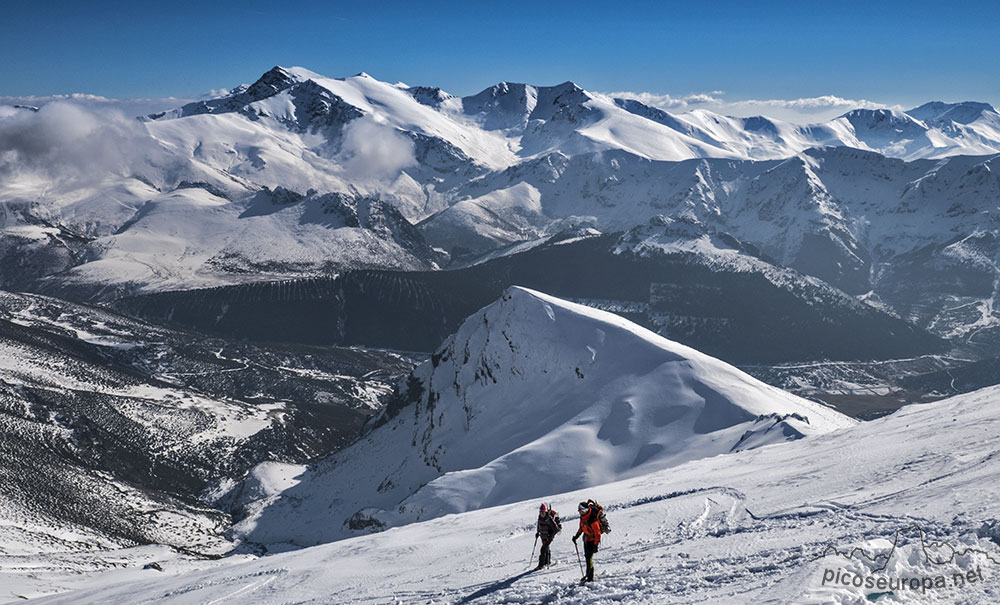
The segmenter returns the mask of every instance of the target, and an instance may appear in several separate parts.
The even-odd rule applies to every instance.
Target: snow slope
[[[421,234],[390,204],[374,198],[340,193],[302,195],[283,189],[265,190],[235,203],[200,187],[185,187],[149,198],[130,220],[113,233],[90,240],[81,246],[82,263],[40,280],[34,287],[49,293],[107,298],[129,293],[201,287],[299,275],[329,274],[351,269],[378,268],[413,270],[434,268],[439,257],[425,242]]]
[[[250,562],[239,559],[207,564],[202,571],[167,564],[164,572],[121,570],[88,579],[86,589],[41,601],[47,603],[201,603],[248,600],[258,603],[314,602],[393,603],[831,603],[988,603],[1000,600],[1000,504],[995,497],[995,477],[1000,470],[995,434],[1000,428],[1000,388],[994,387],[931,404],[909,406],[889,417],[789,443],[695,460],[664,470],[579,491],[550,494],[493,508],[468,512]],[[569,539],[577,500],[594,497],[606,507],[613,529],[596,556],[597,582],[578,586],[580,571]],[[565,531],[553,543],[554,565],[541,572],[526,573],[533,542],[535,509],[542,499],[564,514]],[[896,590],[823,584],[827,570],[895,581]],[[946,585],[924,590],[922,578],[941,576]],[[920,589],[898,589],[899,578],[917,578]],[[872,560],[843,556],[861,547]],[[976,578],[955,586],[954,573]]]
[[[661,337],[615,315],[514,286],[498,301],[470,317],[444,345],[408,379],[407,385],[365,438],[313,467],[268,468],[268,477],[283,476],[291,486],[277,492],[261,488],[261,479],[253,478],[236,497],[236,536],[252,543],[310,545],[367,531],[614,481],[704,457],[795,439],[853,425],[853,421],[832,410],[765,385],[728,365]]]

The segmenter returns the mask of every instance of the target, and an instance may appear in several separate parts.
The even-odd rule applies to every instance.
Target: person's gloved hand
[[[536,533],[535,537],[538,538],[540,536],[540,532],[535,531],[537,532]]]
[[[577,535],[574,535],[572,538],[572,540],[575,544],[577,541],[579,536]]]

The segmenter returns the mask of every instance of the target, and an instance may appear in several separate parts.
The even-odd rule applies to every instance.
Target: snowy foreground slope
[[[164,571],[120,570],[90,579],[85,589],[39,602],[54,603],[454,603],[864,603],[876,598],[878,603],[994,603],[1000,600],[1000,501],[996,497],[996,477],[1000,471],[996,434],[1000,429],[1000,388],[994,387],[935,403],[907,407],[892,416],[794,442],[697,460],[668,469],[597,487],[465,513],[249,562],[236,558],[213,563],[195,572],[167,564]],[[597,555],[597,583],[578,586],[579,570],[567,530],[559,535],[553,547],[555,565],[541,572],[525,574],[532,548],[535,511],[540,500],[550,501],[572,527],[575,502],[595,496],[607,508],[614,529]],[[836,586],[823,579],[839,572],[894,580],[895,590]],[[861,546],[876,563],[857,555],[850,560],[830,549],[846,552]],[[917,578],[920,589],[899,589],[898,578]],[[925,532],[926,552],[921,549],[920,531]],[[924,578],[931,578],[932,588],[923,588]],[[899,531],[897,550],[890,550]]]
[[[496,302],[473,314],[408,380],[408,386],[375,423],[376,428],[352,446],[311,467],[270,465],[257,469],[235,494],[236,537],[255,544],[307,546],[421,520],[611,482],[701,458],[853,426],[854,421],[832,410],[768,386],[722,362],[650,332],[618,316],[519,287],[512,287]]]

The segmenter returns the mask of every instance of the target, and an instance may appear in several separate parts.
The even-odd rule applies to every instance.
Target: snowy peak
[[[855,109],[843,115],[840,119],[849,123],[853,128],[856,135],[864,141],[869,134],[876,134],[888,137],[899,135],[910,136],[916,136],[926,131],[927,127],[916,119],[901,111],[890,109]]]
[[[892,125],[913,123],[915,121],[913,117],[899,110],[884,108],[875,109],[859,108],[847,112],[840,117],[847,120],[855,125],[870,128],[881,127],[885,125]]]
[[[983,104],[965,103],[951,105],[932,103],[913,110],[913,114],[887,109],[860,109],[849,112],[831,123],[845,125],[855,139],[841,137],[848,146],[870,149],[888,156],[906,159],[939,158],[957,155],[985,155],[995,153],[1000,149],[1000,116]]]
[[[984,117],[998,116],[997,111],[991,104],[970,101],[955,103],[936,102],[930,102],[905,112],[915,118],[930,124],[946,124],[950,122],[961,124],[968,124]]]
[[[476,118],[485,130],[505,130],[523,127],[536,106],[538,92],[536,88],[525,84],[501,82],[475,95],[462,98],[463,112]]]
[[[573,122],[588,112],[583,106],[592,99],[591,95],[572,82],[568,81],[558,85],[549,87],[539,87],[537,91],[538,95],[536,105],[528,119],[535,120],[542,120],[563,119]]]
[[[593,97],[589,93],[571,81],[567,81],[557,85],[537,87],[538,96],[540,104],[549,103],[555,104],[561,106],[584,103]]]
[[[240,532],[253,542],[289,541],[303,545],[419,520],[607,483],[709,456],[835,430],[855,423],[837,412],[760,383],[732,366],[661,337],[618,316],[520,287],[511,287],[495,302],[469,317],[429,360],[417,368],[366,437],[312,469],[295,490],[275,499],[249,504]],[[321,511],[331,522],[318,530],[303,522]]]
[[[312,117],[318,117],[317,105],[321,105],[329,112],[343,117],[345,107],[354,109],[354,115],[348,115],[347,120],[360,116],[361,112],[335,92],[328,83],[335,82],[348,82],[355,80],[377,81],[363,73],[345,79],[331,80],[304,68],[276,66],[266,72],[252,84],[237,86],[229,94],[213,99],[187,104],[178,109],[150,116],[152,120],[171,119],[210,113],[224,113],[239,112],[254,120],[274,114],[283,103],[260,104],[286,92],[296,106],[303,106],[312,112]]]
[[[208,113],[222,113],[236,111],[252,103],[269,98],[291,87],[295,84],[306,80],[313,74],[301,68],[293,68],[287,69],[280,66],[276,66],[263,74],[254,84],[237,86],[228,94],[218,98],[190,103],[178,109],[149,116],[153,120],[175,118]]]
[[[255,82],[246,89],[246,94],[251,98],[255,100],[262,100],[288,88],[298,80],[289,71],[279,66],[275,66],[270,71],[266,72]]]
[[[444,91],[438,87],[417,86],[405,88],[419,103],[433,107],[438,108],[446,101],[456,97]]]
[[[504,130],[522,127],[530,120],[548,121],[572,108],[581,106],[592,98],[587,92],[572,82],[568,81],[558,85],[538,87],[520,83],[501,82],[475,95],[462,99],[463,109],[466,114],[476,117],[487,130]]]
[[[765,133],[776,135],[779,133],[778,125],[775,121],[763,116],[752,116],[741,119],[743,128],[750,132]]]

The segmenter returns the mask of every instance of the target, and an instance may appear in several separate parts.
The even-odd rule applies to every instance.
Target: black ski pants
[[[586,561],[586,576],[588,581],[593,581],[594,577],[594,567],[593,556],[598,550],[598,545],[592,542],[585,540],[584,543],[584,550]]]
[[[539,562],[539,567],[547,565],[551,564],[551,556],[550,545],[552,541],[552,538],[546,539],[542,538],[542,546],[540,551]]]

